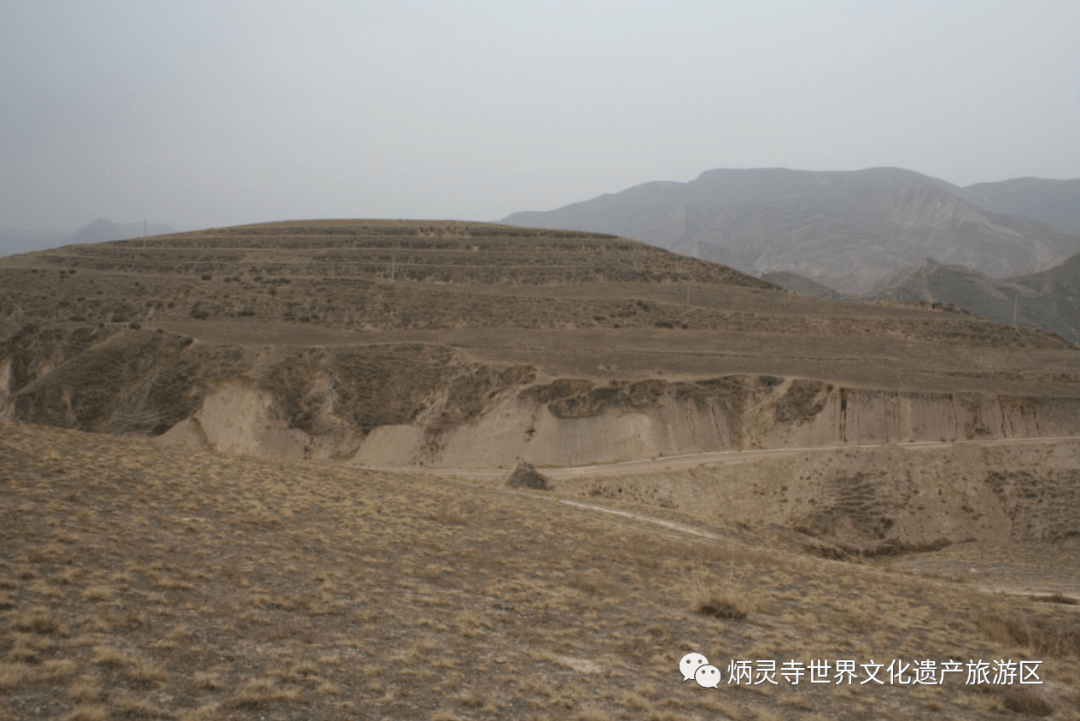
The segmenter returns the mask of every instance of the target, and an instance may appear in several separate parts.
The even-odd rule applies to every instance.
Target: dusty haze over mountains
[[[70,234],[57,231],[30,231],[12,228],[0,228],[0,255],[12,255],[72,244],[81,244],[134,238],[146,235],[156,235],[176,232],[173,228],[162,224],[124,223],[119,224],[105,219],[100,219],[87,224]]]
[[[783,169],[711,170],[688,183],[652,182],[547,212],[520,212],[507,217],[504,222],[528,226],[608,232],[648,242],[687,255],[716,261],[755,274],[790,270],[845,294],[866,292],[928,258],[964,266],[997,277],[1047,270],[1080,250],[1080,237],[1027,217],[1010,215],[981,197],[943,181],[899,168],[877,168],[858,171],[817,172]],[[1071,205],[1058,193],[1048,212],[1055,215]]]
[[[1080,346],[1080,255],[1074,255],[1059,265],[1044,271],[1027,275],[996,279],[962,266],[941,264],[931,260],[892,279],[886,288],[857,297],[866,300],[887,300],[937,302],[947,302],[985,318],[1004,324],[1018,324],[1051,331]],[[797,282],[766,273],[765,279],[796,291],[815,296],[813,289],[802,289]]]
[[[692,256],[724,263],[799,293],[819,298],[851,298],[949,303],[999,323],[1015,323],[1049,330],[1080,344],[1080,274],[1074,261],[1080,254],[1080,235],[1074,231],[1080,200],[1080,181],[1051,181],[1030,178],[958,188],[940,180],[894,167],[850,172],[817,172],[776,169],[708,171],[690,183],[654,182],[546,212],[519,212],[505,218],[505,223],[617,233]]]
[[[1080,179],[1066,180],[1052,180],[1037,178],[1020,178],[996,183],[978,183],[964,188],[967,192],[986,201],[1008,213],[1038,220],[1058,230],[1072,234],[1080,234]]]
[[[435,218],[488,221],[525,209],[552,209],[652,180],[688,181],[709,168],[784,167],[822,171],[885,167],[909,168],[960,186],[1019,178],[1080,178],[1080,100],[1072,90],[1080,60],[1080,6],[1068,0],[948,0],[942,3],[827,1],[798,3],[683,0],[672,2],[414,3],[272,2],[255,6],[195,0],[178,5],[123,0],[106,4],[9,2],[0,7],[0,133],[0,227],[70,231],[96,218],[164,224],[182,230],[304,218]]]

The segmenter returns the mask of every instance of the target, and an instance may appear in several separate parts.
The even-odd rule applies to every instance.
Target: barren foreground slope
[[[806,537],[774,528],[705,519],[642,506],[421,475],[380,473],[306,461],[229,457],[160,446],[153,441],[0,422],[0,718],[92,720],[115,718],[244,719],[723,719],[1012,718],[1018,713],[1080,719],[1080,618],[1074,605],[978,591],[983,575],[1010,558],[998,554],[968,568],[898,572],[884,562],[838,563],[807,552]],[[725,674],[715,690],[682,679],[679,660],[689,652],[702,653]],[[1037,662],[1037,686],[998,673],[1010,662]],[[1077,547],[1058,545],[1054,562],[1076,582]],[[752,682],[727,683],[731,661],[749,661]],[[855,681],[837,683],[837,660],[857,663]],[[776,662],[775,682],[752,683],[767,660]],[[807,669],[797,685],[779,672],[790,661]],[[829,662],[825,683],[809,683],[813,662]],[[967,676],[980,659],[986,664],[986,677]],[[908,666],[890,683],[892,661]],[[865,665],[882,664],[875,683]]]

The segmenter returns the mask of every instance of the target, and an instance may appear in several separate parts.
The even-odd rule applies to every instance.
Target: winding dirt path
[[[941,551],[920,553],[879,564],[865,564],[860,571],[873,574],[917,573],[927,582],[955,587],[960,586],[984,593],[1000,593],[1033,597],[1059,595],[1080,601],[1080,551],[1045,543],[976,543],[956,544]],[[810,452],[876,448],[888,444],[853,444],[846,445],[739,451],[716,451],[595,465],[539,468],[549,478],[562,480],[586,476],[608,476],[682,469],[709,464],[746,463],[758,459]],[[682,535],[709,541],[732,541],[726,534],[668,520],[652,515],[613,508],[604,504],[545,494],[527,494],[535,502],[556,502],[574,508],[577,512],[611,515],[623,518],[638,526],[653,527],[657,533]],[[918,442],[894,444],[901,448],[916,450],[948,447],[959,443],[994,446],[1036,443],[1080,442],[1080,436],[1000,439],[951,442]],[[417,471],[476,479],[504,478],[509,471],[505,468],[485,469],[397,468],[379,470]],[[772,549],[784,555],[795,556],[825,565],[846,565],[846,562],[813,557],[787,550]],[[486,490],[501,493],[516,492],[501,487]],[[972,574],[967,582],[947,579]],[[1080,613],[1080,605],[1072,607]]]

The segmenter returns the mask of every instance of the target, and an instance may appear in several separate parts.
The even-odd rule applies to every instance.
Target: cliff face
[[[845,387],[812,379],[743,374],[695,381],[554,379],[539,383],[532,366],[492,368],[444,346],[384,345],[282,349],[209,345],[174,334],[127,329],[77,327],[66,330],[28,328],[8,342],[0,359],[1,396],[5,416],[38,423],[95,431],[160,435],[165,440],[227,452],[347,460],[357,464],[469,468],[508,466],[521,459],[544,467],[604,463],[703,451],[803,447],[893,442],[1020,438],[1080,434],[1080,399],[904,391]]]
[[[160,436],[161,442],[226,453],[331,460],[359,465],[462,469],[512,468],[522,460],[547,468],[611,463],[724,450],[747,451],[698,468],[692,459],[670,458],[671,472],[600,478],[564,471],[564,490],[636,500],[716,515],[783,524],[811,534],[858,544],[1061,538],[1080,531],[1080,444],[1046,442],[1056,436],[1080,435],[1080,398],[1016,397],[991,393],[940,393],[852,387],[805,378],[736,373],[697,381],[540,379],[532,366],[491,367],[446,346],[412,344],[327,347],[242,347],[201,343],[185,336],[116,326],[28,327],[5,344],[0,355],[0,400],[4,417],[90,431]],[[955,447],[895,446],[910,441],[956,441]],[[1034,439],[1022,444],[972,444],[995,439]]]
[[[353,462],[392,465],[423,464],[430,467],[484,467],[512,465],[518,457],[540,466],[583,465],[714,450],[814,447],[845,444],[1002,439],[1076,434],[1080,429],[1080,401],[1075,399],[1019,398],[987,394],[943,394],[843,388],[813,380],[742,375],[694,383],[638,382],[588,388],[584,380],[578,393],[551,398],[566,381],[528,387],[521,392],[502,395],[475,421],[441,429],[394,425],[378,429],[360,445]]]

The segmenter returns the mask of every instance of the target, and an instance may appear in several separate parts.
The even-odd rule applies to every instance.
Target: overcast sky
[[[961,185],[1019,177],[1080,178],[1080,4],[1074,0],[875,2],[682,2],[332,1],[0,0],[0,226],[71,230],[97,218],[168,224],[182,230],[276,220],[345,217],[496,219],[519,210],[546,210],[652,180],[689,181],[707,169],[772,167],[830,171],[899,165]]]

